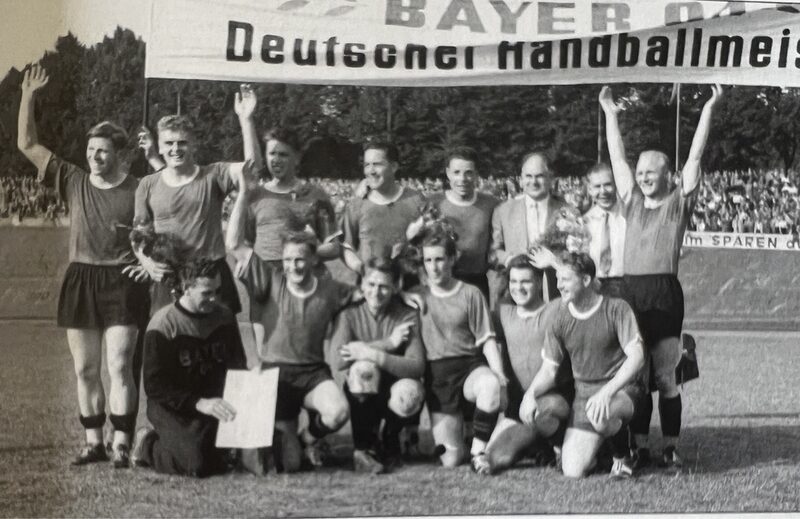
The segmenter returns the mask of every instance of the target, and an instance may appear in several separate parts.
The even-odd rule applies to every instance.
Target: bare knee
[[[478,379],[476,390],[477,397],[476,402],[479,409],[488,412],[495,412],[499,410],[501,401],[501,387],[498,378],[493,374],[488,374]]]
[[[349,409],[346,400],[342,399],[334,404],[331,404],[327,409],[319,410],[322,422],[329,428],[333,430],[337,430],[343,426],[349,419]]]
[[[100,375],[101,369],[99,361],[95,361],[84,359],[76,360],[74,367],[76,375],[79,381],[86,384],[97,383],[100,379]]]

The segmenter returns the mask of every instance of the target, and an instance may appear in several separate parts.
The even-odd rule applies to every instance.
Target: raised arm
[[[146,126],[142,126],[137,135],[137,141],[138,147],[142,150],[147,161],[153,170],[159,171],[165,167],[166,165],[163,159],[158,152],[154,136]]]
[[[722,95],[722,88],[718,83],[712,86],[712,94],[710,99],[706,103],[703,108],[697,128],[695,132],[687,161],[682,170],[682,194],[687,197],[694,192],[699,184],[702,176],[701,167],[701,160],[707,141],[711,126],[713,110]]]
[[[606,117],[606,138],[613,174],[619,198],[625,203],[629,202],[634,184],[634,174],[627,160],[623,141],[619,126],[618,115],[620,108],[614,101],[612,91],[607,85],[600,90],[599,101]]]
[[[44,68],[37,64],[32,64],[25,73],[21,85],[22,92],[18,117],[18,147],[25,157],[35,165],[40,173],[38,181],[43,181],[43,175],[52,152],[39,143],[37,130],[34,118],[34,112],[36,92],[48,84],[49,78]]]
[[[237,260],[241,260],[245,256],[249,256],[249,251],[244,247],[245,235],[245,229],[247,224],[249,193],[251,178],[253,174],[254,164],[251,160],[247,160],[241,169],[231,170],[237,177],[235,181],[239,187],[239,190],[230,215],[227,226],[225,243],[227,248],[234,253]]]
[[[253,117],[254,112],[257,105],[257,97],[250,84],[241,84],[240,91],[236,93],[234,103],[234,110],[238,117],[242,132],[244,155],[245,160],[251,160],[254,165],[254,171],[258,171],[264,166],[264,161],[258,140],[257,132]]]

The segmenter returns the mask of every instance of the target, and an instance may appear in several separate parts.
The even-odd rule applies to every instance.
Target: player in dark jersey
[[[491,225],[493,209],[500,202],[491,195],[477,191],[478,171],[477,153],[472,148],[458,147],[448,153],[445,171],[450,185],[450,189],[430,197],[430,204],[438,209],[440,216],[453,226],[458,238],[459,256],[454,267],[454,276],[458,279],[477,286],[489,301],[489,283],[488,279],[490,260]]]
[[[555,452],[555,459],[559,458],[574,391],[571,369],[568,362],[562,363],[557,374],[555,390],[534,399],[530,393],[523,397],[542,364],[542,351],[546,333],[559,309],[559,301],[545,304],[542,297],[541,281],[527,255],[519,255],[510,260],[508,266],[508,287],[513,303],[500,303],[495,311],[495,329],[500,343],[504,344],[504,361],[506,366],[508,401],[503,417],[494,432],[486,451],[493,473],[509,467],[527,454],[540,455],[542,460],[553,459],[553,454],[546,451],[551,447]],[[547,442],[537,440],[547,438]]]
[[[54,187],[59,196],[70,208],[69,266],[65,274],[58,305],[58,325],[65,328],[76,374],[80,421],[85,430],[86,445],[72,463],[79,465],[108,459],[103,442],[106,401],[101,375],[103,345],[105,341],[110,385],[108,400],[113,428],[112,455],[114,466],[120,468],[129,466],[129,447],[137,413],[137,388],[133,367],[139,326],[146,322],[147,288],[123,275],[123,268],[135,262],[126,236],[133,222],[136,179],[122,171],[120,152],[127,143],[127,134],[118,125],[104,121],[89,130],[86,154],[89,172],[59,158],[39,142],[34,119],[35,94],[49,82],[45,69],[33,64],[24,74],[19,115],[18,148],[39,170],[39,181],[46,186]]]
[[[681,426],[682,403],[675,377],[675,369],[681,357],[680,339],[684,314],[684,296],[678,277],[678,262],[684,234],[696,199],[695,194],[702,177],[701,160],[710,130],[714,107],[722,95],[721,86],[714,85],[710,99],[704,105],[686,162],[681,172],[681,180],[678,188],[670,189],[671,168],[668,156],[660,150],[646,150],[641,153],[634,173],[627,161],[618,121],[619,107],[615,104],[610,88],[604,87],[601,91],[599,101],[606,115],[606,132],[614,179],[626,221],[624,264],[624,295],[636,313],[647,351],[648,368],[644,374],[652,373],[659,396],[659,409],[664,446],[660,462],[661,466],[678,469],[683,465],[677,450],[678,439]],[[646,398],[631,426],[637,449],[637,466],[649,464],[648,434],[653,407],[652,398]]]
[[[401,271],[397,265],[385,258],[370,258],[366,263],[361,285],[365,301],[348,307],[339,314],[331,341],[331,349],[340,353],[340,369],[349,369],[345,392],[349,402],[354,445],[353,462],[356,471],[382,473],[398,461],[400,454],[399,433],[406,422],[420,411],[423,404],[423,389],[420,381],[425,369],[425,358],[417,312],[404,304],[397,296]],[[384,424],[380,437],[378,433],[382,420]]]
[[[246,245],[239,243],[232,253],[243,267],[238,275],[248,290],[254,319],[253,325],[256,336],[261,338],[257,345],[259,360],[266,367],[279,367],[278,403],[276,411],[276,426],[280,431],[283,444],[280,448],[283,459],[278,461],[286,473],[300,469],[300,448],[297,435],[298,419],[301,407],[309,412],[309,426],[300,433],[308,461],[316,467],[323,464],[323,437],[341,428],[349,418],[348,404],[343,392],[333,380],[330,368],[325,361],[324,340],[328,329],[338,312],[350,302],[353,289],[328,277],[317,277],[312,270],[316,262],[316,237],[307,233],[294,233],[283,238],[282,269],[275,269],[269,261],[262,260]],[[235,235],[239,232],[236,228],[246,223],[247,199],[245,188],[236,199],[229,222],[229,232]]]
[[[595,289],[595,265],[587,253],[564,253],[560,259],[557,275],[562,300],[556,315],[546,334],[542,365],[529,390],[535,397],[545,394],[556,386],[556,375],[561,364],[569,359],[575,383],[575,396],[562,450],[562,472],[569,477],[584,477],[596,463],[596,454],[605,437],[610,439],[614,463],[610,474],[616,478],[633,477],[632,461],[629,455],[628,431],[626,426],[634,414],[636,404],[641,398],[642,388],[636,381],[644,362],[644,352],[635,316],[625,300],[601,296]]]
[[[453,467],[463,462],[466,456],[463,434],[463,418],[472,413],[474,436],[470,449],[473,470],[484,475],[491,470],[484,451],[496,424],[500,408],[502,387],[506,382],[501,358],[492,324],[487,302],[478,288],[453,278],[453,268],[456,258],[456,245],[452,238],[439,230],[433,229],[424,235],[422,242],[423,261],[427,282],[421,289],[428,310],[421,315],[422,333],[427,358],[426,387],[426,399],[431,418],[434,442],[445,448],[440,458],[444,466]]]
[[[139,133],[140,144],[155,172],[142,179],[136,194],[136,222],[138,226],[152,227],[155,233],[173,235],[182,241],[190,257],[208,257],[218,262],[222,278],[220,301],[237,314],[241,308],[234,279],[225,259],[226,253],[222,227],[222,211],[224,199],[242,183],[241,177],[245,172],[245,163],[219,162],[201,166],[196,163],[196,142],[192,123],[186,116],[170,115],[160,119],[158,123],[158,153],[149,132],[143,131]],[[144,271],[154,281],[151,313],[173,300],[166,285],[161,282],[169,272],[169,266],[146,256],[142,250],[135,248],[135,253]],[[244,133],[250,132],[255,103],[239,95],[234,107]],[[247,175],[255,174],[248,170]]]
[[[214,260],[194,259],[180,269],[179,276],[182,292],[178,301],[159,310],[150,321],[145,336],[144,388],[147,395],[147,415],[153,427],[143,427],[137,433],[132,457],[135,465],[150,467],[161,473],[203,477],[224,471],[227,467],[225,451],[215,447],[218,422],[234,420],[237,410],[222,398],[227,369],[246,369],[246,362],[236,319],[228,308],[216,302],[221,284],[219,265]]]

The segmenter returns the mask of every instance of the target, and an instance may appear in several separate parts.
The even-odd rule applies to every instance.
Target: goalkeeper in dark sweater
[[[136,434],[132,456],[135,465],[152,467],[156,472],[202,477],[222,472],[227,468],[224,451],[214,448],[218,421],[230,421],[235,417],[236,409],[222,398],[227,369],[246,369],[246,362],[236,320],[231,311],[217,302],[221,280],[216,262],[206,259],[197,259],[187,263],[178,273],[182,294],[178,301],[159,310],[150,321],[144,340],[144,388],[147,395],[147,415],[154,428],[141,428]]]

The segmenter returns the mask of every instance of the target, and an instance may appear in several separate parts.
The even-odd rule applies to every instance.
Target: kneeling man
[[[423,402],[423,389],[420,380],[425,370],[425,356],[420,334],[418,313],[404,304],[397,295],[401,271],[390,259],[371,258],[366,261],[361,285],[364,301],[347,308],[339,315],[331,341],[332,351],[338,351],[341,358],[340,369],[349,369],[345,392],[349,402],[354,446],[353,461],[356,472],[384,473],[387,467],[399,461],[400,451],[399,430],[421,410]],[[378,433],[382,420],[384,424],[380,439]]]
[[[182,294],[178,301],[159,310],[150,321],[144,340],[144,388],[147,395],[147,415],[154,428],[143,427],[137,432],[132,457],[135,465],[151,467],[161,473],[203,477],[224,471],[227,466],[222,450],[214,448],[218,422],[234,420],[236,409],[222,398],[227,369],[246,369],[246,361],[236,319],[230,310],[217,302],[221,281],[218,262],[208,259],[198,259],[188,263],[179,272]]]
[[[629,305],[621,299],[602,296],[595,291],[595,266],[588,254],[564,253],[557,273],[558,285],[562,297],[559,311],[546,335],[542,367],[534,379],[530,389],[535,397],[546,394],[556,386],[558,368],[564,362],[571,361],[576,393],[562,449],[562,471],[568,477],[583,477],[594,467],[597,451],[605,438],[611,439],[613,462],[611,476],[621,478],[632,477],[632,464],[629,456],[627,425],[634,413],[635,405],[641,400],[642,390],[635,381],[644,364],[643,346],[634,314]]]
[[[444,232],[433,230],[423,237],[422,245],[424,269],[427,276],[427,285],[422,289],[427,309],[421,316],[423,340],[428,361],[425,379],[427,404],[431,417],[433,437],[438,449],[445,448],[440,458],[445,467],[454,467],[463,461],[466,453],[463,437],[463,418],[472,414],[474,435],[470,451],[473,470],[486,475],[491,469],[484,451],[497,422],[501,401],[501,391],[506,382],[503,372],[502,360],[495,338],[487,303],[479,288],[453,278],[453,269],[457,254],[455,241]]]

